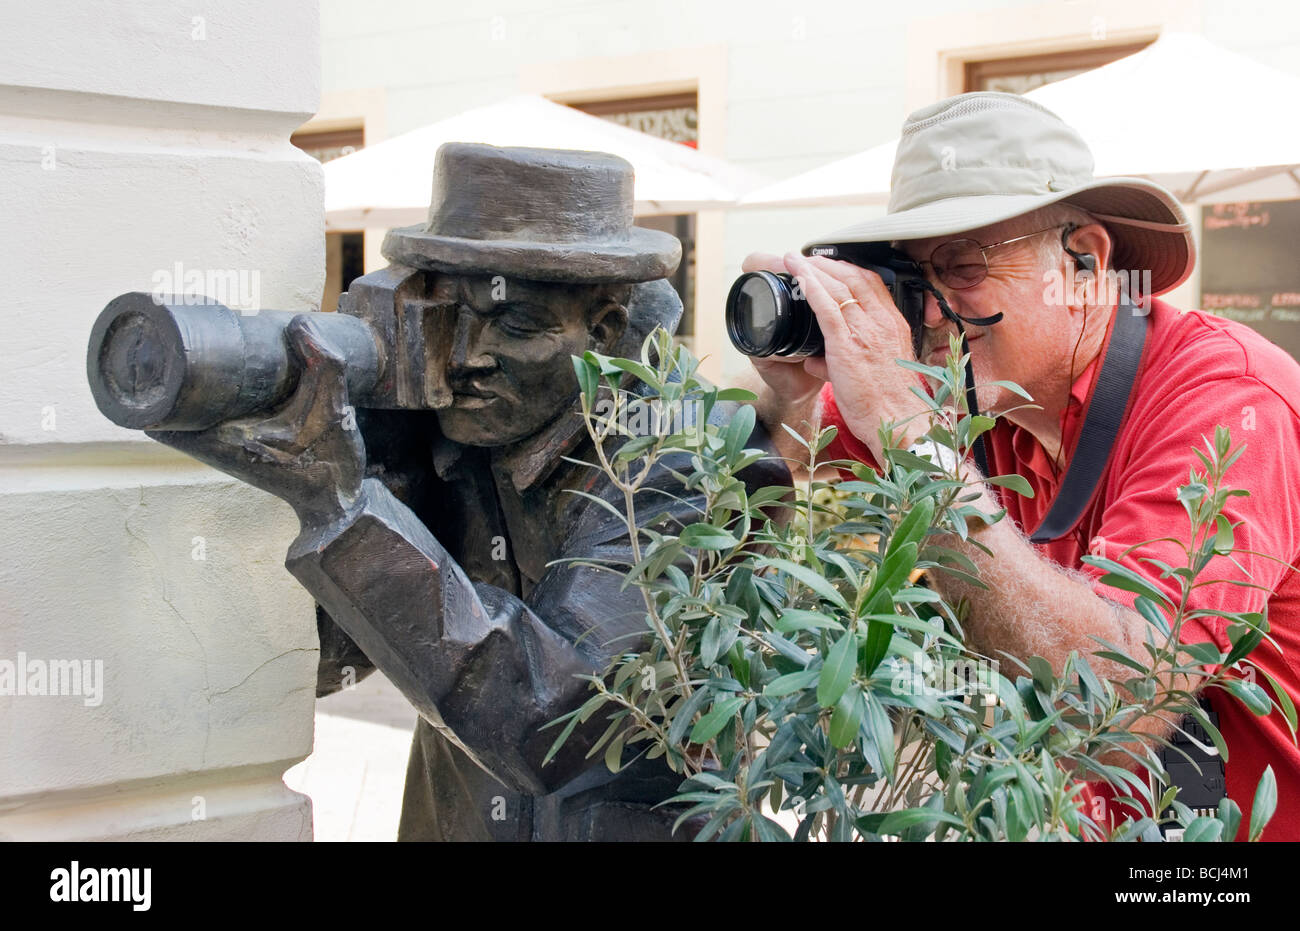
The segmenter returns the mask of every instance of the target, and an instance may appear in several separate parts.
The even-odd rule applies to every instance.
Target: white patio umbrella
[[[767,179],[686,146],[648,135],[537,96],[522,95],[464,112],[324,164],[326,225],[331,230],[398,227],[424,222],[428,215],[435,152],[442,143],[451,141],[609,152],[629,160],[635,171],[635,211],[637,215],[674,214],[730,206],[744,193],[762,184]]]
[[[1166,186],[1187,204],[1300,197],[1300,122],[1292,118],[1296,100],[1300,100],[1300,78],[1222,48],[1197,34],[1167,33],[1142,51],[1082,74],[1035,89],[1026,96],[1046,106],[1079,131],[1094,153],[1096,176],[1143,176]],[[740,207],[887,203],[896,139],[750,193],[741,200]]]

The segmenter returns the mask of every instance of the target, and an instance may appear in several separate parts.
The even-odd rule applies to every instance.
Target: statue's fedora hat
[[[674,272],[681,258],[681,243],[669,234],[633,226],[633,165],[609,153],[445,142],[436,153],[428,224],[391,230],[383,241],[382,254],[393,263],[453,274],[498,274],[534,280],[577,282],[640,282],[663,278]]]

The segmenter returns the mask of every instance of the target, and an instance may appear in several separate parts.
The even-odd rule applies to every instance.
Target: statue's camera
[[[299,361],[290,349],[285,330],[297,313],[267,309],[246,315],[208,298],[194,295],[164,296],[134,291],[111,300],[93,326],[88,346],[87,369],[91,392],[101,412],[117,425],[135,429],[198,431],[237,417],[270,411],[288,399],[301,375]],[[447,344],[447,317],[431,293],[432,273],[394,265],[354,280],[339,301],[338,312],[314,312],[310,316],[346,360],[345,374],[350,402],[359,408],[434,410],[446,405],[450,397],[441,365],[430,364]]]
[[[725,323],[730,340],[741,352],[754,357],[780,356],[803,357],[824,355],[824,339],[815,315],[791,275],[764,271],[743,274],[733,284],[725,304]],[[890,291],[895,305],[907,321],[913,334],[914,349],[919,353],[924,313],[925,290],[929,287],[919,265],[903,252],[881,243],[813,244],[803,250],[805,255],[818,255],[850,262],[876,273]]]

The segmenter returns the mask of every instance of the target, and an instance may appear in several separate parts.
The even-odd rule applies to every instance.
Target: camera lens
[[[806,301],[796,297],[793,280],[790,275],[762,271],[744,274],[734,283],[727,299],[725,316],[728,333],[736,348],[749,356],[764,357],[772,355],[805,356],[822,354],[824,347],[821,333],[814,314]]]
[[[776,299],[772,289],[761,278],[752,277],[743,282],[736,297],[736,316],[738,329],[744,334],[746,341],[753,345],[768,345],[775,331],[777,314]]]

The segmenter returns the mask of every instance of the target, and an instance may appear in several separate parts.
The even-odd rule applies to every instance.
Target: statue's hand
[[[148,436],[288,501],[296,510],[304,529],[320,528],[345,514],[360,498],[365,462],[364,444],[347,397],[344,357],[325,337],[308,314],[295,317],[286,329],[290,346],[302,364],[302,376],[289,402],[269,417],[257,416],[233,420],[203,431],[146,431]]]

